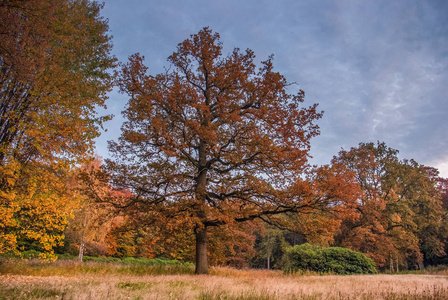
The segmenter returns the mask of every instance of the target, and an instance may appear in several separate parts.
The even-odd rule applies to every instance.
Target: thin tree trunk
[[[196,233],[196,267],[195,274],[208,274],[207,248],[207,233],[206,228],[205,228],[198,230]]]
[[[81,239],[79,250],[79,255],[78,259],[82,264],[83,260],[83,255],[85,247],[85,237],[83,232]]]
[[[394,267],[393,262],[392,253],[390,253],[390,272],[393,273],[394,271]]]
[[[82,223],[82,228],[80,244],[79,251],[79,255],[78,259],[81,264],[83,261],[83,256],[85,248],[85,242],[86,236],[85,238],[86,232],[87,220],[86,211],[84,207],[82,211],[83,216]]]
[[[396,261],[396,272],[399,272],[399,261],[398,256],[397,254]]]

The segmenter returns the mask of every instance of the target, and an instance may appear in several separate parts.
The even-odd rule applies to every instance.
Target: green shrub
[[[132,264],[136,263],[136,259],[133,257],[126,257],[122,259],[122,262],[128,264]]]
[[[165,258],[152,258],[154,259],[144,258],[140,257],[140,258],[129,257],[123,258],[109,257],[99,256],[101,257],[84,256],[82,261],[86,262],[89,261],[101,263],[111,263],[115,262],[122,263],[128,265],[141,265],[160,266],[183,265],[188,266],[192,266],[193,264],[188,262],[184,262],[176,260],[172,260]]]
[[[159,258],[152,258],[152,259],[141,257],[136,258],[132,257],[119,258],[115,257],[97,256],[99,257],[83,255],[83,262],[106,263],[117,263],[130,266],[136,266],[134,265],[143,266],[168,267],[169,266],[183,266],[190,267],[195,265],[190,262],[185,262],[161,257]],[[0,254],[0,264],[9,260],[10,259],[31,259],[34,261],[45,261],[41,259],[41,252],[33,250],[29,250],[23,252],[19,254],[11,254],[7,253]],[[61,261],[78,261],[78,257],[70,254],[57,254],[56,258]]]
[[[39,258],[41,254],[41,252],[34,250],[28,250],[20,253],[21,257],[25,259],[28,259]]]
[[[83,261],[85,262],[89,261],[101,263],[117,262],[121,262],[122,261],[120,258],[110,257],[101,256],[97,257],[89,256],[83,256]]]
[[[286,253],[286,264],[284,270],[289,273],[308,271],[322,273],[349,274],[373,274],[377,272],[374,261],[363,254],[346,248],[335,247],[323,248],[308,244],[302,244],[290,248]]]

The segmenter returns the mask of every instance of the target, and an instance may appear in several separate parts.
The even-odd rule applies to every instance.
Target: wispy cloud
[[[448,17],[448,1],[384,1],[295,1],[291,0],[271,1],[239,0],[219,1],[146,1],[130,0],[124,5],[120,0],[107,0],[103,14],[109,18],[111,30],[114,36],[115,52],[120,60],[126,60],[127,56],[135,52],[145,55],[151,72],[161,72],[167,64],[166,57],[174,51],[177,44],[203,27],[208,26],[221,34],[226,52],[236,47],[253,49],[259,60],[263,60],[271,53],[275,54],[275,68],[307,93],[307,104],[318,102],[326,113],[320,123],[322,134],[312,142],[313,163],[325,164],[342,148],[348,148],[362,142],[379,140],[400,151],[401,157],[413,158],[421,163],[438,167],[444,176],[448,178],[448,117]],[[98,152],[106,156],[105,139],[116,139],[122,118],[107,124],[112,129],[98,141]],[[125,98],[113,93],[109,105],[117,115],[125,103]]]

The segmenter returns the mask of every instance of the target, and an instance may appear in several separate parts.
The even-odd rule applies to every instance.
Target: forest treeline
[[[399,159],[398,152],[382,142],[364,143],[337,153],[328,165],[313,167],[308,164],[310,141],[320,132],[316,123],[323,115],[316,104],[305,106],[303,90],[290,94],[291,84],[274,69],[272,56],[257,66],[253,51],[236,49],[224,56],[219,34],[206,27],[182,42],[168,59],[170,67],[165,74],[150,75],[142,56],[134,53],[126,63],[118,63],[111,53],[112,43],[106,20],[100,15],[101,5],[93,1],[43,0],[17,1],[0,1],[0,253],[27,256],[37,254],[42,258],[53,259],[59,254],[123,257],[162,257],[196,263],[196,274],[208,273],[208,264],[261,268],[283,268],[283,256],[291,246],[307,243],[322,246],[344,247],[364,253],[382,270],[414,269],[446,263],[448,250],[448,180],[440,177],[436,169],[409,159]],[[107,95],[114,85],[129,96],[121,137],[108,146],[113,157],[105,161],[93,156],[94,141],[103,125],[111,116],[98,116],[97,109],[105,106]]]
[[[447,213],[448,205],[448,181],[437,176],[437,170],[419,164],[412,160],[399,160],[397,151],[381,143],[361,143],[356,147],[342,151],[334,157],[331,164],[309,172],[314,175],[313,179],[318,181],[330,178],[335,181],[331,188],[340,189],[341,196],[352,200],[340,205],[334,203],[325,207],[315,202],[291,220],[285,220],[284,227],[270,225],[260,220],[229,224],[213,228],[209,237],[209,257],[211,265],[280,269],[284,267],[284,255],[291,246],[308,243],[325,247],[332,246],[343,247],[361,252],[373,259],[380,270],[410,270],[446,263],[448,247],[447,241],[448,227]],[[65,242],[63,247],[57,247],[57,252],[78,255],[81,241],[85,242],[87,254],[95,256],[134,257],[162,257],[195,262],[194,229],[186,227],[189,220],[178,219],[174,222],[167,222],[164,215],[148,212],[136,205],[124,208],[119,203],[129,203],[125,199],[133,194],[124,194],[109,203],[95,202],[93,194],[106,193],[100,191],[100,185],[96,185],[97,192],[79,192],[87,201],[84,207],[76,212],[75,216],[65,231]],[[98,160],[90,165],[89,173],[84,173],[84,179],[105,176]],[[105,185],[101,188],[117,193],[112,187]],[[340,180],[351,184],[344,187]],[[292,217],[284,215],[285,219]]]

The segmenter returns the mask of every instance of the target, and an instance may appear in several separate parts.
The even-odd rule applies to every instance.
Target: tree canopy
[[[360,143],[358,147],[354,147],[349,150],[343,150],[333,159],[333,163],[341,164],[356,173],[356,180],[362,191],[355,207],[355,218],[343,219],[340,230],[336,237],[336,243],[364,253],[375,260],[378,266],[385,267],[387,263],[393,271],[399,265],[409,268],[417,268],[422,267],[423,259],[427,260],[445,255],[445,243],[447,228],[446,212],[442,207],[443,182],[437,176],[438,172],[432,168],[425,167],[412,160],[398,160],[398,150],[387,147],[385,143]]]
[[[115,59],[110,53],[112,45],[107,22],[99,13],[102,6],[96,2],[81,0],[39,0],[25,1],[13,0],[0,2],[0,252],[17,250],[21,241],[26,240],[26,244],[37,242],[47,251],[60,241],[70,212],[68,180],[70,169],[74,162],[80,162],[91,156],[95,137],[99,136],[101,124],[110,116],[97,116],[97,109],[105,106],[106,94],[112,87],[110,71],[115,66]]]
[[[143,56],[133,54],[118,74],[120,90],[129,95],[130,99],[124,114],[127,120],[122,127],[122,134],[118,142],[110,142],[110,149],[116,159],[109,162],[109,168],[114,174],[115,184],[132,190],[135,195],[134,201],[172,218],[182,219],[185,225],[194,229],[196,237],[196,273],[208,273],[206,244],[208,227],[217,226],[259,218],[271,222],[273,216],[296,211],[306,205],[296,197],[288,194],[287,188],[298,181],[308,166],[307,161],[311,138],[319,133],[315,121],[321,117],[316,104],[307,107],[303,106],[304,91],[293,94],[287,93],[288,83],[284,76],[274,71],[272,56],[262,63],[258,70],[254,62],[255,55],[252,50],[241,51],[237,48],[224,57],[218,33],[205,28],[178,45],[177,50],[168,59],[172,66],[163,74],[148,75]]]
[[[105,119],[97,116],[96,109],[105,105],[106,93],[111,87],[111,78],[109,72],[115,61],[110,52],[112,46],[108,30],[107,21],[98,14],[102,6],[95,2],[86,1],[50,0],[35,0],[31,1],[7,1],[0,6],[0,143],[0,162],[2,166],[13,159],[24,161],[35,159],[47,161],[56,159],[84,157],[86,152],[91,151],[93,146],[93,139],[99,135],[99,127]]]

